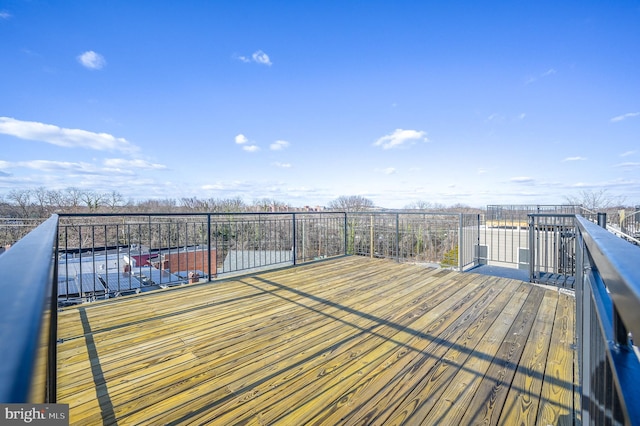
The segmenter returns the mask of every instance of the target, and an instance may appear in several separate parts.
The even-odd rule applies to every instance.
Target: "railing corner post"
[[[344,254],[347,255],[348,253],[348,222],[347,211],[343,212],[344,216]]]
[[[599,226],[606,229],[607,223],[607,217],[606,213],[598,212],[597,215],[597,222]]]
[[[215,271],[216,272],[212,273],[212,258],[211,235],[211,213],[207,213],[207,242],[208,264],[207,272],[209,277],[209,281],[212,281],[212,276],[217,275],[217,261],[214,267]],[[217,257],[217,252],[216,255]]]
[[[297,263],[297,260],[296,255],[297,249],[296,218],[296,214],[294,211],[292,214],[292,241],[293,239],[292,246],[292,257],[294,267]]]
[[[463,217],[463,213],[459,213],[459,221],[458,244],[458,269],[461,273],[463,269],[463,265],[462,254],[464,249],[463,246],[463,234],[464,230]]]
[[[532,213],[528,215],[529,221],[529,281],[534,283],[535,277],[535,263],[536,259],[535,246],[535,217]]]
[[[400,245],[399,226],[399,213],[396,213],[396,262],[400,264]]]

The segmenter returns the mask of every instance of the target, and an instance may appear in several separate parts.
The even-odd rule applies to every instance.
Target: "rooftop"
[[[241,422],[263,424],[462,424],[483,419],[492,424],[558,424],[574,422],[574,405],[580,402],[576,391],[574,335],[575,299],[572,292],[549,288],[516,280],[353,256],[299,266],[65,308],[59,313],[58,378],[58,402],[70,404],[71,424],[189,424]]]

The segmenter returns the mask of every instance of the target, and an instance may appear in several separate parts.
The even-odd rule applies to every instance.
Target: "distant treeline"
[[[324,206],[292,206],[285,202],[268,198],[258,199],[248,203],[239,197],[225,198],[202,198],[192,197],[139,200],[127,200],[119,191],[101,192],[86,190],[73,187],[62,190],[50,190],[43,187],[32,189],[18,189],[9,191],[6,195],[0,197],[0,218],[46,218],[55,213],[184,213],[205,212],[220,213],[243,212],[271,212],[321,210],[354,211],[385,210],[363,196],[341,196]],[[449,206],[427,202],[415,202],[404,207],[407,209],[424,211],[480,213],[483,211],[460,204]]]

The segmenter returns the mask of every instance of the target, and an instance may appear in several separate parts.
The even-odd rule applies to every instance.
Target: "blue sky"
[[[568,1],[440,2],[418,1],[84,1],[0,0],[0,195],[19,188],[78,188],[103,192],[115,190],[132,199],[199,197],[258,199],[270,198],[296,205],[323,205],[341,195],[363,195],[383,207],[400,208],[416,201],[477,206],[502,203],[561,203],[582,191],[605,191],[612,196],[623,196],[628,204],[640,204],[640,1]]]

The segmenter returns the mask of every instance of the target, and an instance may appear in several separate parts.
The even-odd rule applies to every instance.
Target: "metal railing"
[[[635,238],[640,240],[640,210],[629,214],[624,213],[624,217],[620,217],[620,227],[622,232]]]
[[[529,270],[529,214],[550,214],[561,215],[568,214],[573,215],[582,213],[582,207],[574,205],[488,205],[481,225],[480,238],[480,257],[484,259],[483,263],[487,263],[495,266],[514,267],[525,270]]]
[[[0,253],[6,248],[18,241],[46,220],[47,219],[33,218],[16,218],[4,217],[0,219]]]
[[[20,240],[0,256],[0,299],[3,305],[0,314],[0,403],[35,402],[56,403],[56,347],[57,325],[56,288],[54,284],[56,275],[56,265],[55,256],[58,227],[58,217],[54,215]]]
[[[61,215],[58,261],[59,265],[59,300],[62,305],[73,304],[190,283],[238,273],[301,263],[345,254],[346,213],[323,212],[293,213],[252,213],[152,214],[83,214]]]
[[[99,280],[91,279],[87,288],[97,289],[102,285],[106,296],[112,289],[106,272],[113,267],[120,278],[120,268],[129,281],[118,283],[120,289],[135,289],[130,283],[140,270],[140,289],[146,285],[142,277],[148,270],[167,271],[172,274],[172,267],[188,270],[200,267],[210,275],[252,270],[262,266],[275,267],[348,254],[393,258],[397,261],[435,263],[460,269],[477,262],[481,217],[477,215],[414,213],[321,213],[158,215],[80,215],[51,218],[0,256],[0,295],[6,306],[0,313],[1,350],[0,377],[0,402],[56,401],[55,355],[58,290],[68,283],[54,285],[60,276],[69,277],[70,264],[75,262],[85,267],[82,273],[97,275]],[[632,424],[640,418],[640,394],[634,388],[640,381],[640,368],[631,337],[640,335],[640,250],[585,219],[568,214],[533,214],[527,217],[534,276],[538,278],[544,274],[575,275],[583,415],[585,423],[609,423]],[[251,256],[225,270],[224,262],[240,251],[253,252]],[[281,252],[291,253],[291,258],[259,257],[256,252]]]
[[[474,252],[474,246],[478,244],[479,215],[475,214],[404,212],[360,212],[347,214],[347,227],[349,234],[347,242],[349,254],[353,254],[372,257],[392,258],[399,262],[409,262],[437,266],[456,268],[460,270],[475,264],[477,259]]]
[[[640,381],[640,363],[637,348],[633,346],[633,337],[640,337],[640,248],[632,245],[582,217],[576,218],[576,282],[577,330],[582,402],[582,423],[587,424],[640,424],[640,393],[637,388]]]
[[[528,248],[529,273],[530,282],[549,284],[564,287],[573,288],[575,280],[575,236],[576,232],[575,223],[575,214],[529,214],[528,235],[529,239]]]
[[[181,214],[87,214],[61,215],[60,232],[58,295],[61,305],[75,304],[194,282],[200,279],[208,280],[236,273],[296,264],[346,254],[392,258],[398,261],[420,263],[462,270],[477,263],[480,216],[476,214],[388,212],[384,213],[356,213],[315,212],[311,213],[208,213],[187,215]]]

